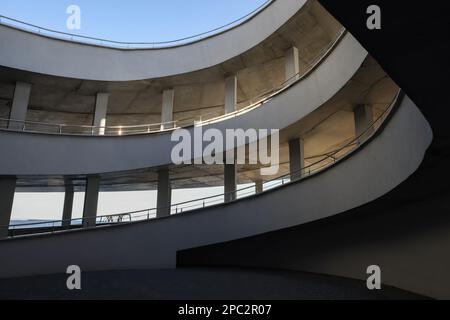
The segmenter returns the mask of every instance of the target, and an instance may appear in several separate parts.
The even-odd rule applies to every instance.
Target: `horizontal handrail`
[[[276,0],[269,0],[264,3],[249,13],[227,24],[212,29],[208,31],[177,39],[166,41],[140,42],[129,42],[119,41],[80,35],[66,32],[59,31],[48,28],[42,27],[13,18],[2,15],[0,15],[0,24],[33,33],[51,37],[62,40],[87,44],[93,44],[82,41],[85,40],[93,41],[95,46],[110,47],[116,49],[132,50],[141,49],[158,49],[169,48],[189,44],[212,37],[235,28],[246,22],[257,15]]]
[[[151,134],[174,130],[194,126],[202,126],[222,121],[236,117],[252,110],[256,109],[310,75],[314,69],[318,67],[342,39],[346,33],[346,29],[342,28],[334,40],[321,50],[306,71],[302,73],[297,73],[285,81],[278,87],[262,93],[255,97],[239,102],[242,103],[249,102],[249,105],[230,113],[205,119],[205,115],[194,118],[184,118],[168,122],[164,122],[147,124],[126,126],[96,126],[48,123],[44,122],[21,120],[0,118],[0,123],[6,123],[6,128],[0,128],[0,129],[5,130],[44,133],[67,135],[106,136],[120,136],[146,134]],[[54,130],[45,130],[41,127],[52,128]],[[40,126],[41,130],[37,129],[32,126]]]
[[[122,223],[128,223],[136,221],[154,219],[158,211],[163,209],[168,210],[173,214],[178,214],[199,208],[203,208],[224,203],[224,200],[227,195],[233,195],[237,199],[230,202],[240,199],[237,194],[245,192],[244,197],[254,195],[255,186],[249,186],[230,192],[226,192],[215,195],[178,203],[173,205],[115,214],[99,216],[94,216],[65,220],[59,220],[2,226],[0,228],[8,228],[13,232],[14,237],[14,230],[25,230],[35,227],[42,226],[50,228],[52,233],[58,231],[57,227],[66,225],[73,227],[79,225],[74,222],[80,222],[81,228],[86,220],[94,220],[96,225],[102,225]],[[390,104],[365,130],[349,142],[338,148],[328,153],[323,155],[324,159],[319,160],[297,171],[282,175],[267,181],[263,182],[263,189],[268,188],[262,192],[272,189],[278,188],[295,181],[302,180],[320,172],[331,165],[336,163],[358,149],[358,147],[371,138],[376,132],[376,126],[381,125],[403,94],[400,89]],[[355,146],[357,146],[339,157],[340,152]],[[123,217],[128,217],[128,222],[123,222]],[[209,203],[213,203],[208,206]],[[268,184],[275,183],[272,185]],[[209,200],[216,199],[212,201]]]

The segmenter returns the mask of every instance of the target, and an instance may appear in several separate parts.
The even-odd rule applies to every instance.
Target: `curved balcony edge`
[[[421,164],[425,154],[433,139],[432,129],[417,107],[408,97],[404,97],[398,108],[380,130],[356,152],[328,169],[308,179],[292,183],[257,196],[222,205],[156,220],[47,235],[33,236],[0,241],[0,249],[4,257],[0,271],[0,277],[4,278],[39,274],[62,273],[74,260],[84,271],[163,268],[173,268],[176,264],[176,253],[181,250],[239,239],[303,224],[335,215],[371,202],[389,192],[413,174]]]
[[[273,34],[305,5],[306,0],[284,0],[275,1],[248,20],[228,30],[192,43],[169,48],[125,50],[72,42],[41,35],[0,24],[0,39],[9,45],[2,46],[0,58],[0,65],[6,67],[49,75],[87,80],[104,81],[130,81],[165,77],[200,70],[220,64],[247,51],[260,43]],[[44,54],[51,51],[51,55]]]
[[[0,122],[4,125],[0,130],[33,133],[39,133],[60,135],[81,136],[114,136],[137,135],[145,135],[165,132],[196,125],[202,125],[225,120],[230,118],[239,116],[244,113],[248,112],[262,105],[270,99],[286,90],[294,84],[309,76],[325,59],[334,49],[340,42],[347,32],[343,27],[335,39],[326,47],[321,52],[316,61],[309,66],[304,73],[297,73],[293,75],[286,80],[279,86],[246,100],[250,104],[240,109],[219,116],[209,117],[187,118],[174,120],[166,122],[147,123],[136,125],[97,126],[91,125],[80,125],[56,123],[0,118]]]
[[[166,132],[158,134],[148,135],[109,137],[62,136],[36,133],[26,133],[0,130],[0,147],[8,151],[0,160],[0,175],[8,176],[27,175],[84,175],[133,170],[167,165],[171,163],[171,151],[176,143],[171,140],[171,133]],[[358,70],[367,56],[367,52],[350,33],[346,33],[334,49],[312,72],[303,79],[267,101],[262,105],[236,117],[203,126],[204,129],[215,128],[224,133],[228,129],[242,129],[246,130],[250,128],[283,129],[309,114],[334,96],[351,78]],[[193,134],[194,126],[187,129]]]

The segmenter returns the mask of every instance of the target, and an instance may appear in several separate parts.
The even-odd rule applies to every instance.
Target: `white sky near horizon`
[[[14,200],[11,220],[61,220],[64,200],[64,193],[60,192],[52,193],[16,193]],[[98,212],[98,216],[129,212],[155,208],[157,193],[156,191],[132,191],[130,192],[101,192],[99,195]],[[172,193],[172,204],[182,203],[188,201],[212,196],[221,195],[224,191],[224,187],[210,187],[208,188],[184,189],[175,189]],[[72,219],[82,218],[84,196],[84,192],[75,192]],[[254,184],[247,184],[243,185],[239,185],[238,189],[245,189],[242,193],[254,192],[251,188]]]

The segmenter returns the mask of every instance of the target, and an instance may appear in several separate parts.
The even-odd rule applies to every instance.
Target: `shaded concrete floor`
[[[136,271],[123,271],[91,272],[82,274],[82,291],[69,291],[66,287],[66,280],[68,276],[64,274],[0,280],[0,299],[34,299],[38,300],[55,299],[128,299],[194,300],[259,300],[336,299],[343,300],[418,299],[423,299],[423,297],[394,288],[385,286],[379,291],[369,291],[366,287],[364,282],[342,278],[289,271],[212,268],[206,269],[197,268],[191,269]]]

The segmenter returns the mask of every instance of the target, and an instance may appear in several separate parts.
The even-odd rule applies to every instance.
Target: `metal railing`
[[[0,229],[9,228],[10,237],[14,237],[17,234],[23,234],[25,229],[37,229],[41,228],[43,231],[37,233],[52,233],[70,229],[83,228],[89,220],[93,225],[98,227],[103,226],[149,220],[157,218],[157,213],[161,210],[169,211],[171,215],[176,214],[180,214],[194,210],[219,205],[225,203],[226,196],[231,195],[236,199],[231,202],[257,194],[254,186],[250,186],[239,189],[235,191],[187,201],[171,205],[170,207],[159,207],[130,212],[100,216],[96,216],[65,220],[39,222],[35,223],[28,223],[5,226],[0,226]],[[396,105],[403,98],[403,94],[400,90],[389,105],[362,133],[340,147],[321,156],[323,158],[312,163],[298,171],[279,176],[263,183],[263,192],[278,188],[295,181],[303,180],[326,169],[340,161],[354,152],[374,135]]]
[[[0,24],[36,34],[54,38],[60,40],[75,42],[79,43],[126,50],[151,49],[159,49],[175,47],[189,44],[219,35],[220,34],[235,28],[253,18],[270,5],[277,0],[269,0],[264,3],[249,13],[227,24],[212,29],[208,31],[177,39],[166,41],[140,42],[125,42],[87,36],[59,31],[39,26],[16,19],[2,15],[0,15]]]
[[[120,136],[146,134],[151,134],[174,130],[182,128],[190,127],[195,125],[199,126],[206,125],[234,118],[261,106],[276,96],[280,94],[298,82],[309,76],[326,58],[334,49],[346,33],[346,29],[341,29],[334,40],[332,41],[319,52],[304,72],[298,73],[286,80],[279,86],[261,93],[256,96],[238,103],[245,106],[234,112],[218,116],[217,114],[207,113],[197,117],[184,118],[168,122],[137,125],[125,126],[92,126],[82,125],[60,124],[32,121],[23,121],[11,119],[0,118],[0,129],[27,132],[72,135],[99,136]]]

